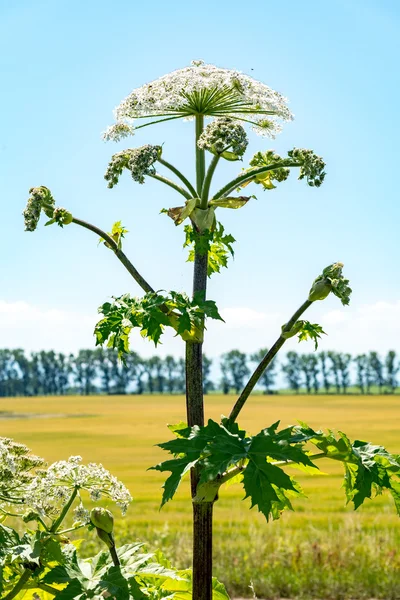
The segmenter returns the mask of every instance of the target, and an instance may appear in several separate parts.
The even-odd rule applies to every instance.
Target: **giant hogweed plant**
[[[182,198],[181,204],[163,210],[175,226],[182,226],[183,244],[188,250],[188,261],[193,262],[193,289],[190,295],[182,291],[163,291],[151,286],[123,252],[123,240],[128,230],[117,220],[109,233],[78,218],[65,208],[57,207],[51,192],[45,186],[33,188],[24,213],[27,231],[35,230],[42,212],[49,218],[46,225],[56,223],[61,227],[74,224],[93,231],[129,272],[145,294],[135,298],[128,293],[106,302],[98,309],[102,316],[95,328],[96,343],[114,348],[122,359],[129,351],[129,334],[134,328],[157,345],[166,328],[171,328],[181,337],[186,349],[186,421],[169,427],[176,438],[158,445],[172,456],[152,469],[167,473],[161,505],[172,499],[183,477],[190,473],[193,514],[193,567],[191,575],[174,574],[187,582],[181,585],[196,600],[210,600],[217,586],[212,577],[212,508],[227,482],[243,485],[245,498],[269,519],[278,519],[285,509],[292,510],[292,501],[302,494],[300,486],[285,469],[292,466],[311,473],[319,473],[317,461],[325,457],[343,463],[345,496],[356,509],[368,498],[387,490],[392,494],[396,508],[400,513],[400,459],[380,446],[357,440],[353,442],[343,433],[315,431],[303,423],[282,429],[277,421],[253,435],[241,428],[237,420],[259,379],[288,339],[297,335],[300,341],[310,339],[316,346],[324,331],[320,325],[304,319],[304,312],[333,293],[345,306],[349,304],[351,289],[339,262],[327,266],[313,282],[304,302],[282,326],[276,341],[254,371],[227,417],[205,423],[202,370],[202,347],[207,319],[221,319],[216,303],[206,297],[207,279],[228,266],[235,240],[223,227],[224,210],[250,210],[253,196],[246,193],[252,183],[268,193],[287,179],[294,169],[309,186],[318,188],[325,179],[325,162],[310,149],[293,148],[283,157],[268,149],[256,153],[238,175],[218,190],[212,187],[214,173],[224,162],[242,160],[248,144],[246,129],[249,125],[256,134],[273,138],[283,122],[293,119],[284,97],[265,85],[239,72],[220,68],[197,61],[189,67],[171,73],[133,91],[115,110],[116,122],[104,134],[105,139],[118,141],[147,126],[183,118],[194,122],[196,181],[191,182],[175,165],[165,159],[166,150],[160,145],[145,145],[120,151],[112,156],[105,175],[109,188],[115,187],[124,171],[128,171],[136,183],[143,184],[148,176],[174,189]],[[125,564],[112,567],[118,581],[127,576],[125,589],[114,592],[104,583],[105,595],[114,593],[116,598],[136,597],[138,585],[142,593],[149,593],[142,575],[125,569]],[[163,595],[166,587],[179,597],[181,593],[165,585],[162,563],[153,584]],[[48,530],[39,520],[39,538],[58,532],[52,525]],[[107,560],[102,555],[91,562],[94,571]],[[71,581],[57,597],[68,598]],[[46,582],[53,583],[54,577],[45,574]]]

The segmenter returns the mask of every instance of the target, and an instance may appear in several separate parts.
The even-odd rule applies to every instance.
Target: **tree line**
[[[77,393],[83,395],[98,394],[154,393],[181,394],[185,392],[185,359],[168,355],[163,358],[156,356],[144,358],[134,352],[127,355],[125,363],[121,362],[113,349],[82,349],[76,354],[66,354],[49,351],[32,352],[29,356],[21,349],[0,349],[0,397],[13,396],[62,395]],[[285,381],[290,391],[295,392],[344,394],[354,390],[362,394],[378,393],[395,393],[398,386],[398,376],[400,369],[400,361],[395,351],[391,350],[382,358],[377,352],[355,355],[331,351],[302,354],[292,351],[287,353],[283,362],[273,361],[260,380],[260,388],[265,394],[275,393],[279,382]],[[222,355],[219,362],[221,376],[219,382],[211,379],[212,360],[204,355],[204,392],[217,391],[227,394],[233,391],[239,394],[252,371],[268,350],[261,348],[258,352],[249,355],[238,350],[233,350]]]

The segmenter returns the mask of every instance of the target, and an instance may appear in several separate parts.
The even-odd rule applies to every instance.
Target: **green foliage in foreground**
[[[102,600],[106,597],[119,600],[143,600],[147,598],[155,599],[167,597],[183,600],[191,600],[191,570],[175,570],[161,552],[151,553],[141,553],[142,543],[127,544],[118,549],[119,566],[115,565],[108,552],[102,551],[92,558],[82,559],[78,557],[76,547],[64,536],[28,531],[21,538],[13,529],[0,525],[0,593],[4,593],[3,598],[8,598],[7,593],[15,587],[22,573],[27,572],[31,574],[28,589],[33,598],[46,600],[53,597],[63,600],[89,600]],[[214,578],[213,585],[213,600],[226,600],[228,596],[223,585]]]
[[[103,497],[117,504],[124,513],[132,499],[127,488],[99,464],[82,465],[80,456],[70,457],[69,461],[59,461],[47,467],[42,459],[30,453],[28,448],[7,438],[0,438],[0,597],[4,600],[21,599],[28,592],[34,600],[47,600],[54,597],[61,600],[102,600],[106,597],[112,600],[155,600],[166,597],[182,600],[190,600],[192,596],[191,570],[175,570],[161,553],[140,553],[142,543],[130,543],[117,549],[113,535],[114,517],[110,510],[97,506],[89,512],[85,506],[88,493],[92,502],[97,502]],[[76,544],[71,543],[68,535],[79,530],[84,535],[94,531],[108,549],[89,559],[78,555]],[[224,586],[214,579],[212,584],[213,600],[226,600],[228,597]],[[72,527],[65,528],[64,520],[73,512],[75,520]],[[16,530],[3,524],[10,518],[16,520]]]

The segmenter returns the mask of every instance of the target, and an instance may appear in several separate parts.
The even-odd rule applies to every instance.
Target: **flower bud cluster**
[[[113,155],[111,160],[107,168],[104,178],[109,182],[107,187],[112,188],[117,184],[124,168],[128,169],[131,173],[133,180],[143,185],[146,175],[153,175],[155,172],[154,164],[160,156],[161,152],[161,147],[147,144],[141,147],[133,149],[127,149]]]
[[[244,128],[238,123],[231,118],[224,117],[216,119],[206,126],[200,137],[197,144],[199,148],[207,150],[215,154],[221,154],[226,151],[229,150],[239,157],[243,155],[248,145],[248,139]]]
[[[286,163],[287,165],[288,159],[283,158],[272,150],[269,150],[265,152],[257,152],[250,161],[249,163],[251,167],[257,167],[266,166],[272,164],[277,164],[277,169],[275,170],[268,171],[266,175],[269,180],[274,180],[280,182],[285,181],[289,176],[290,172],[289,168],[284,167]],[[282,165],[281,167],[278,165]]]
[[[323,271],[315,280],[310,290],[308,299],[312,302],[325,299],[329,294],[331,292],[339,298],[343,305],[348,305],[350,301],[350,296],[352,291],[349,285],[349,280],[342,276],[343,263],[338,262],[328,266]]]
[[[299,179],[303,179],[306,178],[308,185],[318,187],[323,183],[326,173],[324,172],[325,164],[322,158],[315,154],[312,150],[295,148],[288,152],[288,156],[296,161],[300,161],[303,163],[300,169]]]
[[[31,232],[36,230],[40,218],[41,210],[43,209],[47,216],[52,217],[55,203],[50,191],[47,187],[43,186],[30,189],[30,197],[29,197],[25,208],[23,212],[25,227],[25,231],[29,231]]]

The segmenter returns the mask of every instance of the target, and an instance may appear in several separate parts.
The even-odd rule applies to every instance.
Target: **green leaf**
[[[295,324],[301,324],[298,331],[298,336],[299,342],[309,339],[314,341],[315,349],[316,351],[318,348],[318,341],[321,337],[321,333],[322,334],[326,335],[321,326],[317,324],[313,324],[308,321],[299,321]]]
[[[283,510],[288,508],[292,510],[291,503],[283,491],[288,490],[298,494],[298,490],[294,486],[291,478],[281,469],[267,462],[261,457],[253,456],[243,473],[243,483],[246,494],[245,498],[249,497],[251,500],[251,508],[257,506],[258,510],[263,513],[268,522],[271,515],[275,519],[279,518],[280,514]],[[279,489],[282,493],[277,493]]]
[[[254,196],[246,197],[242,196],[240,197],[226,197],[214,200],[213,198],[209,203],[209,204],[216,207],[224,208],[237,209],[242,207],[246,205],[250,198],[255,198]]]
[[[208,253],[208,264],[207,273],[209,278],[214,273],[219,273],[222,267],[227,267],[229,255],[234,256],[232,245],[236,240],[231,234],[226,234],[223,225],[218,221],[212,232],[205,232],[202,236],[198,233],[190,226],[185,226],[185,231],[186,237],[184,247],[190,247],[189,251],[188,262],[194,262],[195,250],[198,254],[203,255]]]
[[[185,474],[197,463],[197,457],[193,462],[188,461],[186,457],[182,458],[169,460],[150,468],[149,470],[156,470],[162,472],[168,471],[172,473],[166,480],[162,487],[163,487],[163,492],[162,501],[160,507],[161,509],[165,503],[172,499],[175,494],[180,483]]]

